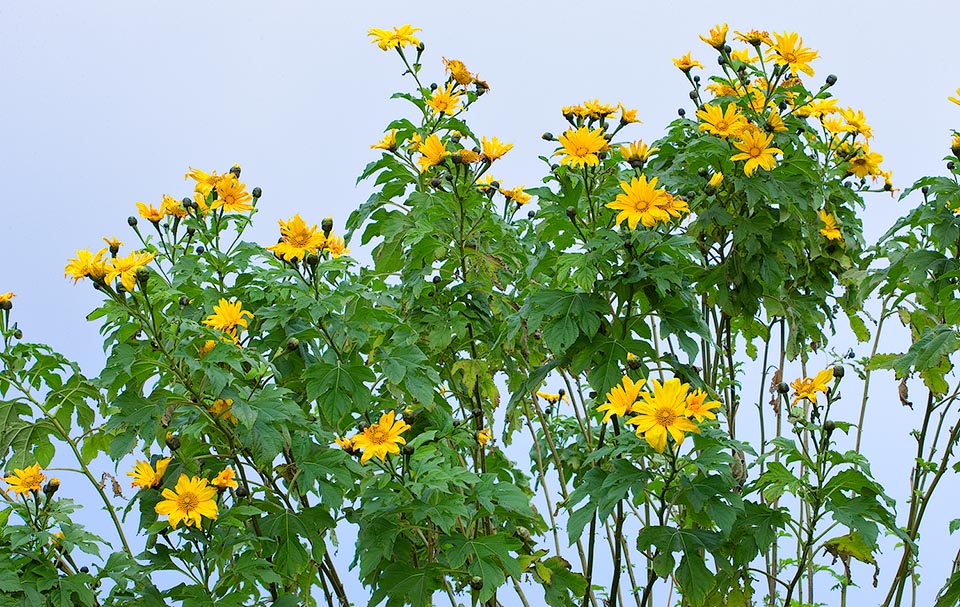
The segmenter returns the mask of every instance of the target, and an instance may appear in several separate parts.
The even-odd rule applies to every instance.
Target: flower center
[[[581,145],[576,148],[575,153],[576,156],[585,156],[589,154],[589,149],[585,146]]]
[[[188,514],[197,508],[199,501],[196,495],[192,493],[187,493],[182,495],[178,496],[177,503],[179,509]]]
[[[665,427],[669,427],[673,425],[677,417],[673,410],[665,407],[661,407],[656,410],[655,417],[658,425]]]
[[[370,431],[369,438],[371,443],[378,444],[384,444],[387,440],[388,436],[386,432],[378,426],[370,427]]]
[[[797,58],[795,54],[791,52],[792,53],[787,53],[783,55],[784,60],[788,63],[798,63]]]
[[[761,149],[757,147],[753,147],[750,151],[750,155],[755,158],[761,155],[762,150]]]

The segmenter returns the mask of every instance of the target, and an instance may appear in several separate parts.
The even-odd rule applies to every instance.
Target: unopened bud
[[[632,370],[638,370],[641,365],[639,358],[634,357],[627,360],[627,366]]]
[[[440,275],[435,275],[432,279],[433,284],[435,284],[436,285],[441,283],[442,279]]]
[[[185,306],[189,305],[190,301],[189,297],[185,295],[184,295],[179,298],[179,305],[184,306]]]
[[[527,215],[528,219],[532,219],[534,218],[536,214],[535,211],[531,210],[527,212]]]
[[[824,422],[823,428],[828,437],[833,433],[836,428],[835,422],[831,420],[828,420]]]
[[[955,167],[955,163],[952,161],[948,161],[946,165],[946,168],[951,171],[953,171]]]
[[[576,207],[570,206],[566,208],[566,216],[572,220],[576,217],[577,213]]]
[[[697,171],[697,175],[702,178],[706,178],[708,176],[709,172],[705,167],[700,167]]]
[[[53,496],[57,492],[60,487],[60,480],[54,477],[49,480],[43,487],[43,493],[48,496]]]
[[[438,189],[442,186],[442,182],[439,177],[434,177],[430,180],[430,184],[432,188]]]
[[[166,438],[165,443],[168,448],[172,451],[178,450],[181,446],[181,440],[175,435],[171,435]]]
[[[556,139],[554,135],[552,133],[548,132],[544,132],[541,136],[543,140],[550,141],[555,141]]]
[[[678,111],[678,115],[682,118],[685,116],[685,112],[686,113],[684,108],[678,108],[677,113]]]
[[[138,221],[136,217],[132,216],[128,217],[127,222],[129,226],[134,227],[137,225]]]
[[[479,408],[473,408],[471,412],[471,413],[475,418],[479,418],[483,416],[483,413],[482,409],[478,407]]]
[[[414,453],[415,449],[414,445],[410,444],[405,444],[403,448],[402,449],[404,455],[411,455]]]
[[[136,281],[140,284],[141,288],[146,284],[148,280],[150,275],[150,271],[145,267],[139,267],[136,271]]]
[[[245,486],[241,485],[236,488],[235,493],[236,497],[245,498],[249,496],[249,492]]]
[[[297,350],[300,344],[300,340],[296,337],[292,337],[287,340],[286,346],[287,350],[292,351]]]
[[[201,245],[198,245],[195,250],[197,254],[201,255],[205,252],[205,248]]]
[[[369,424],[365,421],[360,421],[357,426],[359,431],[362,432],[369,427]]]
[[[836,75],[832,74],[831,74],[827,76],[826,81],[826,85],[828,86],[832,86],[836,84],[837,80],[838,79]]]
[[[239,165],[235,165],[230,168],[229,172],[232,173],[238,180],[240,177],[241,172],[241,168]]]
[[[262,195],[262,191],[261,187],[257,186],[259,187],[254,187],[251,193],[251,194],[254,199],[258,199],[263,196]]]
[[[845,371],[844,367],[841,365],[836,365],[833,369],[833,377],[840,379],[844,377]]]
[[[18,329],[16,329],[13,334],[14,338],[19,340],[23,338],[23,334],[22,330]]]
[[[474,576],[470,579],[469,583],[471,588],[475,590],[479,590],[483,588],[483,579],[478,576]]]
[[[777,386],[776,388],[777,392],[784,395],[788,393],[789,391],[789,385],[785,382],[780,382]]]

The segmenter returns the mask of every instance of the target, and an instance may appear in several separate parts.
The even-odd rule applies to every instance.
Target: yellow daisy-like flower
[[[216,340],[206,340],[199,350],[199,359],[205,357],[209,352],[213,350],[216,344]]]
[[[872,139],[872,129],[867,123],[862,110],[857,110],[849,107],[838,111],[846,122],[845,130],[852,133],[861,134],[867,139]]]
[[[610,390],[606,395],[606,402],[597,407],[597,411],[604,412],[603,423],[608,422],[613,415],[623,418],[628,413],[639,398],[641,390],[647,381],[644,378],[635,383],[627,376],[623,376],[621,383]]]
[[[345,245],[344,237],[340,236],[332,235],[327,238],[324,250],[330,253],[333,258],[337,258],[344,254],[351,252]]]
[[[2,479],[10,486],[5,491],[13,491],[18,498],[21,494],[33,492],[39,493],[46,478],[42,472],[39,464],[35,464],[24,469],[15,469],[13,474]]]
[[[591,101],[585,101],[582,105],[589,117],[600,120],[615,112],[617,108],[613,105],[601,103],[598,98]]]
[[[395,420],[395,413],[392,409],[389,413],[382,414],[378,422],[365,428],[362,433],[353,437],[354,448],[362,451],[361,463],[365,463],[374,456],[385,462],[387,453],[400,454],[400,444],[406,444],[405,439],[400,435],[411,426],[402,420]]]
[[[341,448],[349,453],[352,453],[356,450],[354,446],[353,438],[341,437],[335,437],[335,441]]]
[[[746,49],[736,49],[731,52],[731,59],[745,63],[752,64],[758,59],[751,54],[750,50],[745,48]]]
[[[620,118],[620,122],[622,125],[636,123],[642,123],[637,117],[638,109],[626,109],[622,103],[617,103],[621,114]]]
[[[821,221],[824,223],[824,227],[819,230],[819,233],[829,240],[837,240],[842,241],[842,235],[840,230],[837,225],[835,217],[824,210],[820,209],[819,214]]]
[[[639,394],[642,400],[636,403],[631,410],[639,414],[627,420],[627,424],[636,425],[636,436],[641,436],[659,453],[663,453],[667,443],[667,433],[671,435],[678,446],[684,441],[685,432],[700,433],[699,428],[686,417],[686,403],[690,385],[681,382],[677,377],[662,383],[654,379],[649,382],[653,389],[653,393],[646,392]]]
[[[172,216],[180,218],[183,218],[187,216],[187,210],[182,206],[182,201],[174,199],[171,195],[163,194],[160,210],[165,216]]]
[[[566,394],[554,393],[550,393],[541,391],[537,391],[537,396],[546,400],[549,404],[554,405],[562,400],[568,402],[570,401]]]
[[[214,188],[220,178],[215,171],[211,173],[207,173],[199,169],[189,167],[189,171],[185,175],[185,180],[189,178],[196,181],[195,192],[199,193],[206,197]]]
[[[146,489],[152,488],[160,485],[164,474],[172,458],[161,458],[156,463],[156,468],[152,467],[149,461],[137,461],[133,471],[125,474],[134,478],[131,486]]]
[[[725,22],[724,24],[719,24],[710,29],[708,36],[699,35],[700,39],[716,49],[722,49],[726,42],[726,38],[728,30],[728,26]]]
[[[742,33],[738,31],[735,31],[735,39],[742,41],[755,46],[759,46],[761,44],[771,44],[771,40],[768,32],[754,29],[753,29],[745,33]]]
[[[739,136],[741,140],[733,145],[742,152],[731,157],[731,161],[746,160],[744,171],[747,176],[751,176],[758,167],[768,170],[775,168],[776,162],[774,155],[784,153],[779,148],[769,147],[773,139],[773,134],[767,134],[755,127],[743,129]]]
[[[834,372],[833,367],[820,372],[813,378],[806,377],[795,380],[791,385],[794,391],[794,396],[792,400],[792,404],[796,404],[800,399],[806,399],[812,402],[816,403],[816,393],[821,392],[826,393],[828,389],[827,384],[833,380]]]
[[[214,314],[209,316],[204,320],[204,324],[209,327],[223,332],[230,336],[235,344],[238,342],[238,327],[247,328],[248,324],[247,317],[252,318],[253,314],[249,311],[242,309],[242,303],[238,301],[231,301],[221,298],[216,306],[214,306]]]
[[[619,150],[625,161],[634,164],[639,164],[641,165],[647,161],[653,153],[657,152],[660,148],[651,148],[640,139],[634,143],[630,143],[619,147]]]
[[[704,66],[698,61],[691,58],[691,51],[679,58],[674,58],[672,59],[674,66],[686,73],[695,67],[703,68]]]
[[[585,165],[595,166],[599,164],[599,153],[607,148],[608,143],[604,136],[603,130],[598,128],[592,131],[585,127],[571,129],[557,139],[563,148],[554,153],[554,155],[565,154],[561,159],[561,165],[569,164],[574,167],[581,167]]]
[[[10,302],[15,295],[16,297],[15,293],[11,292],[7,292],[0,294],[0,304]]]
[[[691,417],[696,419],[698,423],[703,422],[704,419],[716,419],[716,415],[712,411],[721,407],[721,402],[714,400],[707,401],[708,393],[698,389],[688,395],[686,401],[686,417]]]
[[[251,204],[252,196],[246,189],[246,184],[242,183],[231,173],[218,180],[216,187],[218,198],[212,205],[214,209],[219,208],[223,208],[225,212],[236,213],[240,213],[250,211],[255,207]]]
[[[773,107],[767,117],[766,124],[773,132],[785,132],[788,130],[777,107]]]
[[[297,214],[287,221],[279,220],[280,229],[282,240],[276,244],[265,248],[277,256],[287,261],[302,260],[310,253],[315,254],[325,246],[326,240],[322,232],[318,231],[316,224],[308,227],[300,216]]]
[[[418,161],[422,172],[443,162],[446,157],[451,153],[445,149],[445,145],[440,139],[438,135],[434,134],[418,145],[417,150],[422,156]]]
[[[451,59],[449,60],[444,57],[442,60],[446,69],[450,74],[451,78],[459,84],[462,85],[467,85],[474,81],[474,75],[470,73],[462,61],[455,59]]]
[[[370,28],[367,35],[373,38],[372,43],[376,43],[380,49],[385,51],[391,48],[399,48],[409,46],[419,46],[421,41],[412,34],[421,30],[421,28],[415,28],[408,24],[397,27],[393,27],[393,31],[375,28]]]
[[[164,218],[164,213],[159,209],[155,208],[152,204],[148,205],[141,202],[135,202],[139,212],[139,215],[155,224],[159,223]]]
[[[166,515],[172,528],[175,529],[181,521],[185,521],[186,526],[192,525],[200,529],[203,517],[214,519],[218,517],[218,508],[216,502],[217,490],[209,485],[207,480],[196,476],[189,478],[182,473],[177,482],[174,490],[164,489],[161,495],[165,499],[155,506],[155,512],[160,515]]]
[[[126,257],[116,257],[108,261],[110,265],[105,267],[106,270],[105,281],[111,284],[118,276],[124,288],[129,292],[133,293],[136,283],[136,274],[138,269],[145,266],[154,259],[155,254],[141,251],[132,253]]]
[[[685,214],[689,214],[690,210],[687,201],[683,198],[674,196],[669,193],[665,193],[665,200],[664,209],[672,218],[678,218]]]
[[[463,148],[452,153],[451,155],[455,162],[459,161],[464,164],[469,164],[477,162],[482,158],[480,153],[471,149]]]
[[[233,399],[215,399],[212,405],[208,409],[209,413],[215,417],[218,417],[233,424],[237,424],[238,420],[231,410],[233,402]]]
[[[380,149],[390,151],[394,151],[397,147],[396,137],[397,129],[392,129],[386,133],[380,141],[370,146],[373,149]]]
[[[697,129],[722,138],[737,137],[747,123],[746,119],[734,103],[729,103],[725,109],[716,104],[705,104],[702,109],[696,111],[696,116],[702,121]]]
[[[620,211],[616,218],[617,225],[626,220],[630,229],[635,229],[640,222],[646,227],[651,227],[661,222],[666,222],[670,220],[670,214],[665,208],[668,203],[668,197],[665,190],[656,188],[658,178],[654,177],[648,182],[644,174],[637,178],[633,178],[630,183],[621,181],[620,185],[624,192],[618,195],[614,201],[606,204],[605,207]]]
[[[590,113],[587,109],[580,105],[575,105],[571,106],[563,106],[561,112],[564,117],[575,117],[584,118],[588,117]]]
[[[858,177],[863,178],[869,175],[877,175],[879,172],[879,165],[883,160],[883,156],[878,153],[871,152],[868,147],[865,145],[858,149],[857,154],[849,160],[850,164],[848,171]]]
[[[770,44],[770,48],[767,52],[767,58],[774,60],[776,64],[789,66],[790,70],[795,74],[799,71],[813,77],[815,71],[807,64],[818,57],[818,52],[804,47],[802,38],[795,32],[787,32],[779,33],[773,32],[777,42]]]
[[[523,184],[512,188],[501,188],[500,191],[508,200],[513,200],[519,207],[531,200],[532,196],[525,192]]]
[[[958,105],[960,105],[960,88],[958,88],[955,94],[959,96],[958,97],[948,96],[948,100]]]
[[[492,431],[488,428],[484,428],[477,433],[476,438],[477,442],[481,447],[485,447],[488,441],[492,440]]]
[[[723,173],[718,171],[712,175],[708,183],[711,186],[715,188],[719,186],[723,181],[724,177]]]
[[[113,252],[117,251],[125,243],[114,237],[102,237],[102,240],[107,244],[109,249]]]
[[[815,99],[809,106],[811,115],[820,118],[824,116],[840,112],[842,110],[837,106],[838,100],[835,98],[828,98],[826,99]]]
[[[484,136],[481,141],[482,147],[482,157],[491,162],[492,162],[500,158],[513,148],[513,144],[500,142],[496,136],[489,140]]]
[[[435,114],[444,113],[448,115],[453,115],[459,108],[459,100],[461,93],[453,91],[454,83],[448,82],[445,86],[434,91],[429,100],[427,100],[426,105],[432,108]]]
[[[76,258],[69,259],[65,271],[65,276],[73,279],[75,284],[80,280],[88,277],[96,281],[102,280],[107,275],[107,261],[104,259],[108,249],[102,249],[95,254],[93,254],[87,249],[76,251]]]
[[[235,471],[230,467],[226,467],[209,483],[221,489],[232,488],[236,488],[239,486],[235,479]]]

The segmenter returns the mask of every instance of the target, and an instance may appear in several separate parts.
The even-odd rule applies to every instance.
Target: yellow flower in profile
[[[435,114],[444,113],[448,115],[453,115],[459,108],[459,100],[461,93],[453,91],[453,82],[448,82],[443,88],[439,88],[432,94],[430,99],[426,101],[426,105],[432,108]]]
[[[646,379],[640,379],[638,382],[634,383],[629,376],[623,376],[621,383],[611,389],[606,395],[606,402],[597,407],[597,411],[604,412],[603,423],[608,422],[613,415],[623,418],[628,413],[639,398],[641,390],[646,383]]]
[[[659,150],[659,148],[651,148],[640,139],[634,143],[630,143],[619,147],[619,150],[624,160],[632,164],[639,164],[641,165],[647,161],[651,155]]]
[[[544,399],[551,405],[555,405],[562,400],[568,402],[570,401],[566,394],[556,393],[550,393],[541,391],[537,391],[537,396]]]
[[[477,433],[476,438],[477,441],[480,446],[483,447],[492,439],[492,431],[488,428],[484,428]]]
[[[795,32],[787,32],[779,33],[773,32],[777,42],[769,44],[771,48],[767,51],[767,58],[775,61],[779,65],[787,65],[793,73],[802,72],[810,76],[814,75],[813,69],[807,64],[818,57],[818,52],[804,47],[802,38]]]
[[[585,101],[582,105],[588,116],[600,120],[614,113],[617,108],[613,105],[601,103],[598,98],[591,101]]]
[[[722,138],[736,137],[748,122],[734,103],[729,103],[725,109],[715,104],[705,104],[702,109],[696,111],[696,116],[702,121],[697,129]]]
[[[867,139],[872,139],[872,129],[867,123],[862,110],[857,110],[849,107],[838,111],[846,122],[845,130],[852,133],[861,134]]]
[[[141,202],[135,202],[139,212],[139,215],[155,224],[159,223],[163,219],[164,215],[162,211],[156,208],[152,204],[148,205]]]
[[[816,403],[816,393],[821,392],[826,393],[828,389],[827,384],[833,380],[834,372],[833,367],[820,372],[813,378],[806,377],[798,379],[791,383],[794,393],[792,404],[796,404],[800,399],[806,399],[812,402]]]
[[[195,191],[206,197],[216,186],[220,178],[215,171],[211,173],[207,173],[199,169],[189,167],[190,171],[185,174],[185,180],[189,178],[196,181]]]
[[[216,340],[206,340],[199,350],[199,358],[203,358],[213,350],[216,344]]]
[[[248,212],[254,208],[250,203],[252,200],[252,195],[246,191],[246,184],[240,183],[238,179],[232,173],[228,173],[217,181],[216,189],[218,198],[212,205],[213,209],[222,208],[225,212],[236,213]]]
[[[238,420],[231,410],[233,402],[233,399],[215,399],[212,405],[208,409],[209,413],[215,417],[218,417],[233,424],[237,424]]]
[[[513,148],[513,144],[500,142],[496,136],[489,140],[484,136],[481,141],[482,147],[482,157],[492,163],[494,161],[500,158]]]
[[[948,96],[948,100],[958,105],[960,105],[960,93],[960,88],[958,88],[955,94],[959,96],[958,97]]]
[[[138,269],[145,266],[154,259],[155,254],[142,251],[135,252],[126,257],[116,257],[108,261],[111,265],[105,266],[106,272],[105,281],[109,283],[119,277],[124,288],[129,292],[133,293],[136,283],[136,274]]]
[[[7,292],[0,294],[0,304],[10,302],[15,295],[16,297],[15,293],[11,292]]]
[[[735,60],[750,64],[754,63],[758,59],[750,53],[750,50],[745,48],[746,49],[736,49],[731,52],[731,58]]]
[[[75,284],[80,280],[88,277],[96,281],[102,280],[105,276],[107,272],[105,257],[108,249],[102,249],[95,254],[93,254],[87,249],[76,251],[76,258],[69,259],[65,271],[65,276],[73,279]]]
[[[471,74],[462,61],[455,59],[449,59],[442,58],[446,71],[449,71],[451,77],[460,85],[467,85],[473,82],[474,78],[473,74]]]
[[[691,51],[679,58],[674,58],[672,59],[674,66],[684,72],[689,72],[692,68],[697,67],[703,68],[704,66],[699,61],[691,59]]]
[[[459,162],[466,164],[471,164],[479,161],[482,157],[480,153],[471,149],[464,148],[456,151],[451,155],[455,162],[456,162],[459,157]]]
[[[324,247],[326,240],[322,232],[318,231],[316,223],[309,228],[297,213],[293,218],[286,221],[279,220],[281,236],[281,241],[274,245],[266,247],[266,250],[270,250],[277,256],[287,261],[302,260],[310,253],[316,253]]]
[[[438,135],[434,134],[418,145],[417,151],[422,155],[418,162],[422,172],[443,162],[446,157],[451,153],[445,149],[445,145],[440,139]]]
[[[216,306],[214,306],[214,314],[209,316],[204,320],[204,324],[209,327],[225,333],[231,337],[235,344],[238,340],[238,327],[247,328],[248,324],[247,317],[252,318],[253,314],[249,311],[242,309],[242,303],[238,301],[231,301],[221,298]]]
[[[400,435],[411,427],[402,420],[395,420],[395,413],[392,409],[389,413],[382,414],[378,422],[365,428],[362,433],[353,437],[354,448],[362,451],[361,463],[365,463],[370,459],[375,456],[384,462],[388,453],[399,454],[400,450],[399,445],[406,444],[405,439]]]
[[[386,133],[380,141],[370,146],[373,149],[380,149],[390,151],[395,150],[397,146],[396,137],[397,129],[392,129]]]
[[[776,164],[775,154],[783,154],[779,148],[769,147],[773,138],[772,134],[767,134],[755,127],[743,129],[740,134],[740,141],[733,145],[742,152],[731,157],[731,161],[746,160],[744,171],[749,178],[758,167],[768,170],[775,168]]]
[[[699,35],[700,39],[716,49],[719,50],[723,48],[726,42],[726,37],[728,30],[728,26],[725,22],[724,24],[719,24],[710,29],[708,36]]]
[[[723,181],[724,177],[723,173],[718,171],[712,175],[708,183],[711,186],[715,188],[719,186]]]
[[[592,131],[585,127],[571,129],[557,139],[563,148],[554,153],[554,155],[565,154],[561,159],[561,165],[569,164],[574,167],[581,167],[585,165],[595,166],[599,164],[599,153],[607,148],[607,141],[604,136],[603,130],[598,128]]]
[[[161,495],[165,499],[155,506],[155,512],[160,515],[166,515],[170,524],[174,530],[182,520],[188,526],[192,525],[200,529],[203,517],[216,519],[218,515],[218,508],[216,502],[217,490],[209,485],[207,480],[196,476],[189,478],[182,473],[177,482],[174,490],[164,489]]]
[[[766,124],[773,132],[785,132],[788,130],[777,107],[773,107],[767,117]]]
[[[367,35],[373,38],[372,43],[376,43],[380,49],[385,51],[391,48],[401,48],[409,45],[414,46],[419,46],[421,41],[412,34],[422,29],[413,27],[408,24],[398,27],[394,27],[393,31],[375,28],[370,28]]]
[[[125,474],[134,478],[131,486],[146,489],[152,488],[160,485],[164,474],[172,458],[161,458],[156,463],[156,468],[152,467],[149,461],[137,461],[133,471]]]
[[[825,99],[817,99],[809,104],[810,114],[821,119],[824,116],[841,112],[840,108],[837,106],[838,100],[835,98],[829,98]]]
[[[187,210],[182,206],[182,201],[174,199],[171,195],[163,194],[160,210],[165,216],[172,216],[180,218],[183,218],[187,216]]]
[[[869,175],[875,175],[879,173],[879,165],[883,160],[883,156],[878,153],[871,152],[868,147],[865,145],[858,148],[856,155],[849,160],[850,164],[848,171],[858,177],[863,178]]]
[[[335,439],[336,444],[349,453],[354,453],[355,449],[353,441],[353,438],[341,437],[337,436]]]
[[[587,109],[580,105],[576,105],[572,106],[563,106],[561,111],[564,117],[575,117],[584,118],[588,117],[590,113]]]
[[[842,241],[842,235],[837,225],[835,217],[824,210],[820,208],[819,215],[821,220],[824,224],[824,227],[819,230],[819,233],[829,240],[838,240]]]
[[[107,244],[109,249],[114,252],[120,248],[124,243],[115,237],[102,237],[102,240]]]
[[[704,419],[716,419],[716,415],[712,412],[721,406],[720,402],[715,400],[707,401],[708,393],[698,389],[688,395],[686,401],[686,416],[694,418],[699,422],[703,422]]]
[[[640,222],[646,227],[651,227],[661,222],[666,222],[670,220],[670,214],[665,208],[669,202],[666,192],[662,189],[656,189],[658,177],[653,177],[648,183],[646,176],[642,175],[638,178],[633,178],[629,183],[621,181],[620,185],[624,192],[618,195],[614,201],[606,204],[605,207],[620,211],[616,218],[616,225],[626,220],[630,229],[635,229]]]
[[[752,29],[746,33],[742,33],[738,31],[735,31],[735,38],[739,40],[758,47],[761,44],[771,44],[771,40],[768,32],[754,29]]]
[[[636,436],[642,436],[659,453],[663,453],[667,443],[668,431],[679,447],[685,437],[685,432],[700,433],[699,428],[686,417],[686,407],[689,385],[681,382],[677,377],[662,383],[654,379],[649,382],[653,389],[653,393],[645,392],[639,394],[642,400],[636,403],[631,410],[639,414],[627,420],[627,424],[636,425]]]
[[[33,492],[39,493],[43,483],[46,479],[38,463],[23,469],[15,469],[13,474],[2,479],[10,486],[4,491],[13,491],[18,498],[22,494]]]
[[[235,473],[233,469],[228,466],[221,471],[210,483],[212,485],[221,489],[232,488],[236,488],[239,486],[235,479]]]
[[[621,125],[636,123],[642,122],[637,118],[638,109],[626,109],[622,103],[617,103],[621,114],[620,119]]]
[[[845,132],[846,123],[844,122],[842,118],[836,117],[830,117],[825,115],[820,118],[821,123],[827,132],[836,135]]]
[[[513,200],[519,207],[531,200],[532,196],[524,191],[524,186],[520,185],[513,188],[501,188],[500,191],[508,200]]]
[[[685,214],[689,214],[690,210],[687,201],[683,198],[674,196],[671,194],[665,192],[665,200],[664,209],[672,218],[678,218]]]
[[[351,252],[346,246],[343,236],[332,235],[327,238],[324,250],[330,253],[333,258],[338,258],[342,255]]]

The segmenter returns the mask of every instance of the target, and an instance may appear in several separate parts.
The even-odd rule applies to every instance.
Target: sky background
[[[275,2],[4,2],[0,7],[0,189],[0,292],[16,292],[14,317],[29,340],[47,342],[94,374],[101,367],[102,349],[97,325],[83,319],[100,301],[88,282],[75,286],[63,277],[63,266],[78,248],[100,249],[102,236],[117,236],[133,247],[136,241],[125,220],[136,213],[135,201],[158,204],[165,192],[179,199],[192,191],[183,176],[189,166],[222,172],[239,162],[248,187],[260,186],[264,193],[249,237],[265,244],[276,242],[277,220],[299,213],[311,224],[331,214],[339,227],[372,190],[354,179],[378,153],[370,148],[393,117],[410,114],[405,102],[388,96],[411,85],[397,56],[370,44],[366,29],[409,23],[422,28],[424,81],[443,80],[442,56],[460,59],[492,87],[467,116],[475,132],[514,143],[514,150],[498,163],[494,174],[508,185],[538,186],[545,169],[537,158],[554,150],[539,134],[564,130],[560,107],[595,98],[637,109],[644,124],[625,133],[625,138],[657,139],[681,106],[692,112],[686,80],[670,61],[688,51],[710,68],[716,54],[696,36],[721,21],[732,29],[796,30],[821,57],[812,63],[817,84],[831,72],[839,77],[832,91],[843,105],[862,109],[876,134],[871,149],[882,154],[898,189],[926,174],[942,173],[951,127],[960,127],[960,108],[945,99],[960,86],[955,31],[960,3],[928,1],[764,3],[516,2],[368,2],[359,3]],[[880,390],[875,407],[889,407],[872,418],[867,447],[873,458],[914,448],[904,429],[916,423]],[[870,243],[915,201],[868,194],[864,219]],[[921,596],[932,596],[944,580],[956,546],[927,547],[942,551],[942,559],[926,558]],[[911,460],[902,456],[875,471],[895,495],[902,496]],[[960,515],[941,504],[925,524],[927,537],[943,537],[947,521]],[[943,505],[959,485],[951,475],[939,491]],[[367,260],[370,252],[353,243],[355,258]]]

